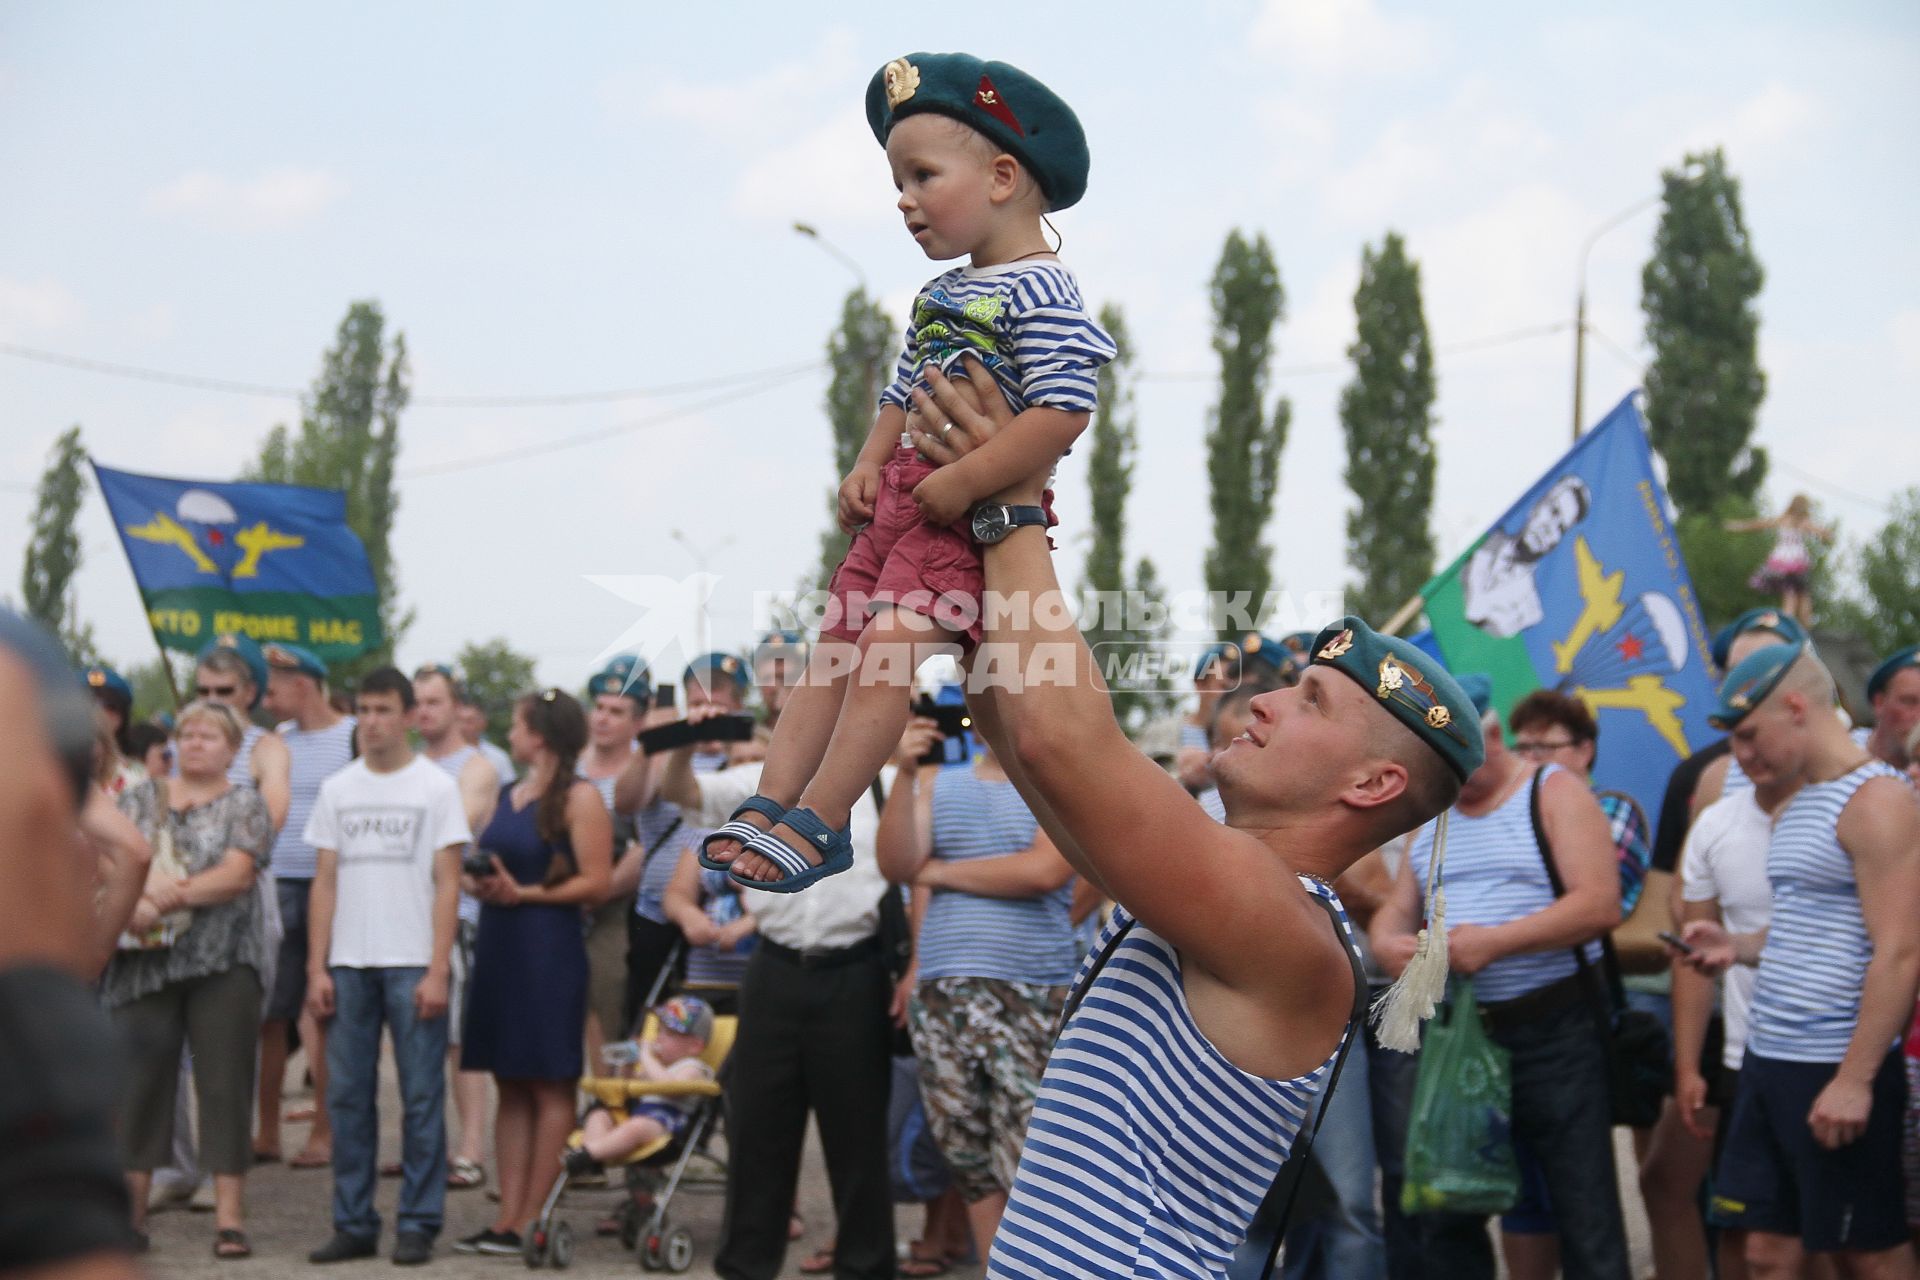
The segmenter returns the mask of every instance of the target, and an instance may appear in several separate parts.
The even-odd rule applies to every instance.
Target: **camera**
[[[471,848],[463,855],[461,869],[464,874],[477,879],[487,877],[495,874],[492,862],[492,854],[476,846]]]

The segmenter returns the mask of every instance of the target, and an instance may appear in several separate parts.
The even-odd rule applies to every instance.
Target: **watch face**
[[[1005,508],[999,504],[979,507],[972,516],[972,529],[975,539],[982,542],[992,542],[1003,538],[1008,530],[1008,525]]]

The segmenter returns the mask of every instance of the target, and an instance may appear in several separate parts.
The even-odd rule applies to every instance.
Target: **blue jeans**
[[[1513,1133],[1530,1147],[1543,1174],[1561,1239],[1563,1274],[1570,1280],[1629,1280],[1629,1263],[1614,1166],[1608,1076],[1602,1041],[1590,1008],[1583,1002],[1492,1033],[1491,1038],[1511,1053]],[[1455,1214],[1420,1214],[1423,1250],[1430,1275],[1491,1280],[1496,1271],[1484,1216]]]
[[[379,1237],[381,1221],[373,1206],[378,1157],[377,1087],[382,1023],[391,1031],[402,1103],[402,1179],[397,1212],[397,1231],[436,1237],[442,1227],[446,1182],[445,1086],[448,1017],[423,1020],[414,1015],[414,991],[426,973],[423,967],[365,968],[333,967],[336,1013],[328,1029],[326,1051],[330,1076],[327,1103],[333,1126],[333,1215],[335,1230],[367,1241]]]
[[[1335,1202],[1313,1217],[1293,1220],[1286,1231],[1281,1277],[1286,1280],[1386,1280],[1386,1257],[1375,1200],[1375,1159],[1367,1045],[1357,1042],[1348,1054],[1336,1089],[1328,1098],[1325,1117],[1312,1146],[1312,1159],[1319,1165],[1334,1190]]]

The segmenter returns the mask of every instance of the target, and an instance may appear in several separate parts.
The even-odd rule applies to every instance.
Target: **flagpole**
[[[181,710],[184,705],[167,650],[160,640],[159,633],[154,630],[153,635],[176,713]]]
[[[1382,634],[1396,635],[1418,615],[1425,603],[1424,595],[1416,594],[1399,608],[1385,624],[1378,629]]]

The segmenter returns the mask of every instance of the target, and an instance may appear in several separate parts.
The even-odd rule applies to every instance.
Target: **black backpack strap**
[[[1555,862],[1541,816],[1541,798],[1545,767],[1536,770],[1530,784],[1530,818],[1533,832],[1554,897],[1558,900],[1566,891]],[[1614,1010],[1626,1007],[1625,989],[1610,934],[1603,933],[1600,939],[1602,954],[1599,977],[1603,980],[1598,994],[1603,1001],[1610,1000]],[[1593,982],[1592,966],[1586,956],[1584,945],[1570,948],[1579,971],[1587,977],[1589,988]],[[1598,1011],[1603,1027],[1610,1020],[1604,1005]]]
[[[1354,984],[1354,1000],[1349,1028],[1335,1056],[1327,1084],[1317,1100],[1310,1128],[1303,1120],[1288,1155],[1256,1211],[1247,1236],[1235,1252],[1227,1271],[1227,1280],[1266,1280],[1271,1275],[1315,1138],[1354,1041],[1364,1036],[1368,987],[1357,950],[1347,943],[1338,912],[1331,900],[1312,893],[1308,895],[1325,910],[1350,961]]]

